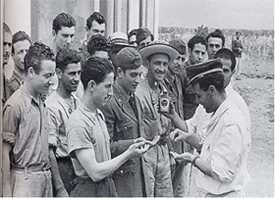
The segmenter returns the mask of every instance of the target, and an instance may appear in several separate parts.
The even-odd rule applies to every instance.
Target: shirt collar
[[[14,68],[13,74],[14,78],[20,82],[21,84],[23,81],[23,76],[15,69]]]
[[[216,111],[212,116],[210,120],[210,124],[209,122],[210,125],[217,121],[226,111],[230,108],[231,104],[230,100],[226,98],[221,104]]]
[[[120,101],[124,103],[128,103],[131,96],[130,94],[126,93],[126,91],[117,83],[115,83],[113,89],[113,90],[115,94],[114,96]]]
[[[22,84],[24,85],[20,85],[22,86],[19,88],[25,97],[28,98],[30,103],[32,103],[32,102],[36,104],[38,106],[40,106],[40,104],[44,104],[43,105],[45,108],[45,103],[43,99],[42,101],[42,96],[41,96],[37,99],[32,96],[28,90],[26,86],[26,84]]]

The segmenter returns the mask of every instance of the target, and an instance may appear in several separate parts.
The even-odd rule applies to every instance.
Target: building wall
[[[5,19],[10,25],[13,32],[20,30],[23,30],[30,34],[34,41],[38,40],[46,43],[52,47],[52,22],[55,16],[62,12],[66,12],[70,14],[75,18],[77,23],[76,28],[76,35],[74,45],[76,47],[80,45],[81,41],[85,39],[85,32],[86,18],[95,11],[100,11],[107,20],[107,35],[117,31],[128,33],[132,28],[147,27],[154,33],[156,38],[158,37],[158,0],[57,0],[5,0],[5,10],[9,12],[5,12]],[[21,13],[17,15],[14,13]]]

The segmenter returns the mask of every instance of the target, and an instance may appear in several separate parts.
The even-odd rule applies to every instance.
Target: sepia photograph
[[[274,197],[274,0],[0,0],[0,64],[0,113],[0,197]]]

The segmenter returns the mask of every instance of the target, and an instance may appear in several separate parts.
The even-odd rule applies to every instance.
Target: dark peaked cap
[[[212,59],[205,62],[199,64],[193,65],[186,67],[186,69],[188,80],[188,84],[190,84],[195,81],[203,77],[208,74],[219,72],[223,72],[222,68],[222,64],[220,60],[221,59]]]

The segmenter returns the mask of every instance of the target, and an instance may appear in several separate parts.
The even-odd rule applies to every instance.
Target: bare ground
[[[248,163],[251,180],[248,184],[246,189],[248,197],[274,197],[274,184],[273,180],[274,174],[274,72],[274,63],[270,59],[269,61],[258,59],[252,60],[248,58],[244,57],[241,65],[243,73],[240,74],[240,79],[235,81],[234,86],[243,97],[249,106],[252,123],[252,146],[249,158],[249,163]]]

